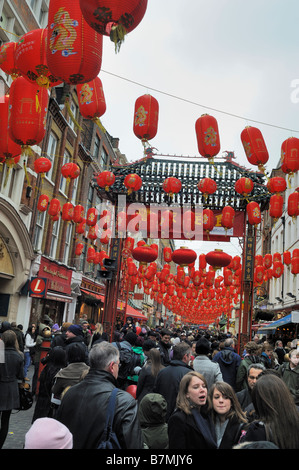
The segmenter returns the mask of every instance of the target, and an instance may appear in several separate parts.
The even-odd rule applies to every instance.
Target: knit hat
[[[69,331],[75,335],[78,336],[82,335],[83,337],[83,333],[82,326],[80,325],[73,324],[69,326],[67,331]]]
[[[52,331],[56,331],[60,330],[60,328],[58,324],[56,323],[52,326],[51,330],[52,328]]]
[[[202,337],[197,341],[196,346],[196,353],[199,354],[205,354],[203,355],[209,354],[211,347],[211,343],[204,337]]]
[[[73,435],[65,425],[58,421],[52,418],[44,418],[40,418],[35,420],[31,427],[25,436],[25,442],[24,449],[73,449]]]

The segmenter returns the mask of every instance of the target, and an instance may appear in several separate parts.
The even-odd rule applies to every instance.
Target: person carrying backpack
[[[132,332],[128,332],[124,337],[123,341],[111,343],[119,349],[120,364],[117,382],[119,388],[125,390],[129,384],[128,377],[134,374],[135,367],[141,366],[140,356],[134,352],[133,347],[136,343],[137,337],[136,333]]]

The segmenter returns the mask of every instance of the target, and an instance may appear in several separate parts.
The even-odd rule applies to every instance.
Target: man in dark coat
[[[108,403],[112,390],[116,387],[119,363],[119,352],[117,348],[108,342],[104,341],[92,347],[89,354],[90,370],[83,380],[78,384],[71,387],[66,393],[63,398],[57,414],[56,419],[63,423],[73,435],[73,449],[96,449],[101,441],[104,429]],[[138,410],[137,401],[127,392],[119,389],[116,397],[115,412],[113,424],[113,428],[122,449],[143,449],[142,433],[138,419]]]
[[[87,365],[88,363],[88,348],[85,343],[84,340],[82,327],[81,325],[71,324],[68,328],[66,332],[66,336],[65,347],[66,353],[68,353],[68,349],[71,344],[78,343],[80,347],[81,347],[85,354],[85,361]]]
[[[173,359],[168,366],[161,370],[158,374],[156,384],[154,388],[154,393],[159,393],[167,400],[167,407],[166,422],[176,407],[176,400],[179,388],[180,381],[184,375],[194,369],[187,364],[189,363],[191,354],[191,348],[189,344],[185,342],[182,342],[174,346],[173,351]]]
[[[238,369],[241,362],[241,356],[235,352],[234,347],[234,342],[233,338],[229,338],[225,340],[224,347],[221,351],[214,356],[213,361],[219,364],[223,379],[225,382],[230,384],[236,392],[236,378]]]
[[[166,329],[162,329],[161,332],[161,338],[159,342],[158,343],[157,347],[160,351],[161,357],[161,363],[165,366],[169,365],[170,363],[170,356],[169,354],[171,350],[171,341],[170,343],[171,337],[171,333],[170,331]]]

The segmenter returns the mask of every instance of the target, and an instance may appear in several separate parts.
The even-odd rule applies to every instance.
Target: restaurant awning
[[[80,288],[81,292],[85,293],[87,295],[92,296],[99,300],[101,300],[104,304],[104,296],[96,293],[93,291],[88,290],[86,289]]]
[[[279,327],[287,324],[292,323],[292,314],[290,314],[276,321],[269,323],[269,324],[258,329],[257,333],[271,333],[271,332],[276,330]]]

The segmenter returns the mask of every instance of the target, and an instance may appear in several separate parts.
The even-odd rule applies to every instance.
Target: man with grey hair
[[[66,426],[73,435],[73,449],[96,449],[101,441],[104,429],[108,403],[112,390],[116,387],[119,367],[119,352],[117,348],[108,342],[104,341],[93,346],[89,354],[90,370],[83,380],[69,389],[64,396],[58,411],[56,418]],[[115,413],[113,424],[113,428],[122,449],[143,449],[143,441],[137,413],[137,401],[127,392],[119,389],[116,396]]]
[[[242,359],[241,359],[240,355],[235,352],[234,347],[234,338],[227,338],[224,343],[224,348],[214,356],[213,361],[219,364],[222,375],[224,381],[232,386],[236,392],[236,377],[238,369]]]
[[[248,388],[244,388],[244,389],[236,393],[237,398],[240,404],[243,411],[248,411],[249,404],[250,406],[252,402],[251,394],[253,388],[255,385],[257,380],[263,373],[266,370],[264,365],[261,363],[254,363],[249,366],[247,373],[247,382]]]

